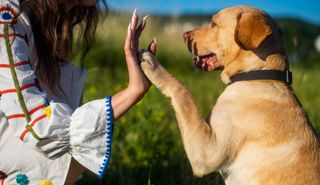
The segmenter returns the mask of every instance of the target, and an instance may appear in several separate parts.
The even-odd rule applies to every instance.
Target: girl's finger
[[[137,49],[136,46],[137,45],[136,42],[135,33],[136,35],[136,29],[138,24],[139,18],[136,12],[136,8],[133,13],[131,21],[131,25],[130,29],[132,30],[132,35],[131,48],[133,49]]]
[[[136,37],[140,37],[142,32],[144,29],[146,25],[146,20],[147,22],[148,15],[144,17],[138,27],[136,31]]]
[[[132,41],[132,37],[131,22],[128,27],[127,34],[125,40],[124,49],[126,54],[129,54],[131,50]]]
[[[137,27],[139,18],[136,12],[136,9],[135,9],[132,16],[131,25],[131,29],[133,32],[133,34],[135,34],[136,28]]]
[[[142,20],[138,27],[137,28],[134,36],[135,48],[139,48],[139,39],[143,31],[146,26],[146,21],[148,17],[149,16],[145,16]]]

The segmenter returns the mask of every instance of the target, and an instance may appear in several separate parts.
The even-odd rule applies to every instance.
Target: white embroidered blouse
[[[19,0],[1,0],[0,5],[0,173],[0,183],[9,184],[16,184],[19,180],[18,176],[24,175],[31,184],[40,184],[41,180],[50,180],[54,184],[64,184],[70,163],[72,157],[91,171],[102,177],[110,159],[113,127],[111,101],[110,97],[89,102],[79,107],[80,98],[86,73],[77,68],[70,63],[61,66],[61,86],[66,96],[56,96],[46,92],[46,86],[41,84],[42,90],[37,80],[32,66],[36,65],[37,59],[33,35],[29,21],[24,12],[20,12]]]

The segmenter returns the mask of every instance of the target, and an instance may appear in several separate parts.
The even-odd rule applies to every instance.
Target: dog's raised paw
[[[156,58],[149,52],[144,52],[139,56],[141,56],[140,58],[141,66],[142,70],[146,73],[149,71],[153,71],[159,67],[160,65]]]

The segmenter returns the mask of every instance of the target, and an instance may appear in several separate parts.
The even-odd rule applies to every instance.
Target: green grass
[[[223,184],[221,177],[214,173],[202,178],[197,178],[192,175],[191,168],[185,154],[173,110],[169,101],[156,89],[152,87],[146,96],[124,116],[115,123],[114,138],[111,161],[106,174],[103,184],[112,185],[196,185],[200,184],[213,185]],[[203,115],[207,115],[225,86],[220,80],[219,72],[206,73],[198,71],[192,64],[191,57],[184,45],[182,38],[182,32],[188,30],[180,30],[173,32],[166,31],[166,24],[176,24],[176,20],[163,20],[150,17],[147,27],[141,39],[141,46],[146,47],[155,36],[158,42],[158,49],[157,58],[168,70],[188,87],[194,96]],[[130,17],[126,15],[112,14],[100,25],[98,32],[98,39],[94,49],[90,52],[85,65],[89,72],[84,95],[84,102],[114,94],[127,86],[128,79],[123,48],[124,40]],[[294,76],[293,88],[303,105],[316,129],[320,132],[320,90],[319,86],[320,72],[320,65],[314,65],[308,68],[302,67],[303,63],[291,66]],[[77,184],[99,184],[97,178],[90,173],[85,173],[82,179]]]

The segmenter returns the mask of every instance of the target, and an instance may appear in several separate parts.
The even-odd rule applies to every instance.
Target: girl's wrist
[[[126,112],[134,105],[142,99],[146,91],[144,92],[139,91],[136,89],[128,86],[128,87],[120,91],[114,95],[112,97],[112,106],[114,115],[114,119],[117,120],[119,118]]]

